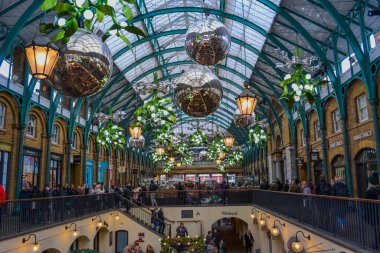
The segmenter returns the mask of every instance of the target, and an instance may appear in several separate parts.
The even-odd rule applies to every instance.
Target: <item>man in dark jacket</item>
[[[332,194],[333,196],[344,197],[348,197],[348,190],[346,184],[345,185],[342,181],[341,183],[341,178],[338,176],[335,177],[335,182],[332,188]]]
[[[164,223],[165,219],[164,216],[163,209],[161,206],[157,213],[158,214],[159,224],[159,233],[162,234],[164,233],[165,227],[165,221]]]
[[[319,195],[331,195],[331,186],[326,180],[324,175],[322,173],[319,178],[319,182],[316,186],[316,193]]]
[[[365,194],[365,198],[367,199],[371,199],[378,200],[380,196],[380,189],[379,180],[379,176],[377,172],[374,172],[369,176],[368,181],[368,186],[367,190]]]

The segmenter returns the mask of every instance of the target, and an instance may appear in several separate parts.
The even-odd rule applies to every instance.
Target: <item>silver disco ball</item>
[[[139,149],[144,147],[145,143],[145,139],[142,135],[138,138],[140,139],[135,139],[131,137],[129,140],[129,145],[133,148]]]
[[[184,113],[193,117],[204,117],[211,114],[219,107],[223,94],[223,88],[219,79],[212,71],[205,67],[197,66],[183,73],[176,81],[177,86],[174,90],[174,97],[178,106],[179,106]]]
[[[207,19],[207,20],[197,22],[189,28],[186,34],[185,46],[187,54],[195,61],[199,64],[209,66],[214,65],[225,59],[225,58],[229,51],[231,44],[231,37],[225,26],[220,21],[214,20]]]
[[[239,111],[239,109],[238,108],[234,116],[233,117],[234,124],[239,128],[249,128],[253,126],[256,123],[255,118],[255,113],[254,113],[251,115],[241,115]]]
[[[112,73],[113,65],[112,55],[107,45],[103,43],[100,37],[93,33],[81,32],[76,32],[70,39],[66,46],[61,50],[59,60],[54,71],[47,81],[52,88],[66,96],[75,97],[73,98],[88,96],[99,92],[107,83]]]

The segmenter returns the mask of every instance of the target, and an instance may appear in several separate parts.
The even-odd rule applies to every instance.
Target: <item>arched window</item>
[[[36,117],[32,115],[28,115],[28,120],[27,124],[26,135],[31,137],[36,138],[36,133],[37,121]]]
[[[60,130],[58,125],[56,124],[54,124],[52,132],[51,140],[52,142],[53,143],[58,145],[59,143],[59,136]]]
[[[74,132],[72,144],[71,142],[71,148],[76,150],[77,148],[77,138],[78,140],[77,136],[78,137],[76,132]]]
[[[374,149],[369,148],[365,148],[357,155],[355,160],[356,166],[357,185],[359,198],[360,197],[365,197],[365,193],[367,189],[368,185],[368,176],[373,173],[372,172],[377,170],[376,150]]]
[[[0,104],[0,129],[4,129],[5,125],[5,107],[1,102]]]

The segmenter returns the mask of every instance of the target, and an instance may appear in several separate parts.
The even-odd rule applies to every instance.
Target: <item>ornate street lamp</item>
[[[25,46],[25,50],[27,58],[29,63],[32,76],[39,79],[47,79],[52,72],[58,60],[59,56],[59,48],[52,43],[45,35],[38,37],[30,43]]]
[[[245,89],[242,92],[236,99],[236,102],[240,112],[240,114],[244,116],[244,115],[248,116],[252,114],[254,111],[257,103],[257,99],[255,95],[249,88],[249,84],[248,82],[244,82]]]
[[[139,139],[142,133],[142,127],[137,125],[135,126],[133,126],[129,127],[129,131],[133,139]]]

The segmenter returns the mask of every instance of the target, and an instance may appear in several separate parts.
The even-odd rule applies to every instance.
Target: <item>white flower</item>
[[[86,0],[76,0],[76,4],[80,9],[82,7]]]
[[[294,82],[291,86],[294,91],[298,91],[299,90],[299,86],[295,83]]]
[[[125,27],[129,25],[125,22],[123,20],[120,24],[121,27]]]
[[[154,113],[151,114],[151,115],[153,119],[155,119],[157,115]]]
[[[111,29],[113,30],[109,30],[109,34],[112,35],[116,35],[118,31],[116,30],[118,29]]]
[[[296,101],[300,101],[300,97],[299,96],[295,96],[294,99]]]
[[[105,142],[102,142],[102,145],[105,145]]]
[[[120,131],[117,133],[120,135],[122,135],[122,132]]]
[[[173,110],[172,106],[168,106],[167,110],[168,108],[168,111],[172,111]]]
[[[299,86],[300,90],[301,90],[305,87],[301,85]]]
[[[117,126],[115,125],[111,127],[113,128],[111,129],[117,129]]]
[[[92,11],[90,10],[86,10],[85,12],[84,10],[83,16],[84,14],[84,18],[88,20],[92,19],[94,15]]]
[[[300,90],[297,90],[296,93],[299,97],[302,93]]]
[[[166,116],[169,114],[167,111],[163,111],[163,115]]]
[[[313,88],[313,86],[311,85],[305,85],[305,89],[308,90],[312,90]]]
[[[150,106],[150,111],[154,112],[153,111],[155,110],[155,107],[154,106]]]
[[[107,136],[106,141],[109,142],[110,140],[109,136],[108,138]]]
[[[66,23],[66,19],[64,18],[59,18],[57,22],[57,24],[61,27],[65,25]]]
[[[306,76],[306,79],[309,79],[307,80],[311,79],[311,75],[310,74],[306,74],[305,78]]]
[[[162,125],[165,124],[165,120],[161,120],[161,123]]]
[[[114,7],[116,4],[117,0],[108,0],[107,2],[107,6],[108,5],[112,7]]]
[[[109,133],[106,129],[104,133],[107,137],[109,134]]]
[[[262,133],[264,133],[264,130],[259,131]]]
[[[139,121],[143,120],[142,119],[141,116],[138,116],[137,119]]]
[[[292,75],[288,74],[284,77],[284,80],[287,80],[291,78],[291,76]]]

